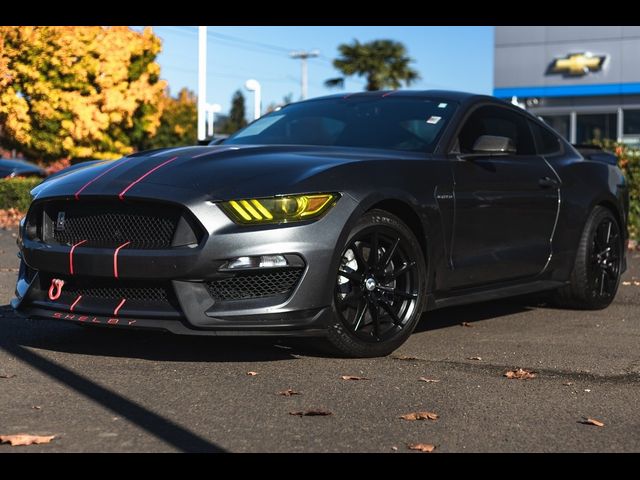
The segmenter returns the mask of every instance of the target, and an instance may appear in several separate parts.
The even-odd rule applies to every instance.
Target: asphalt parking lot
[[[531,299],[516,299],[448,309],[426,314],[416,332],[396,354],[387,358],[358,360],[327,358],[299,341],[178,337],[160,333],[86,328],[65,323],[28,321],[15,317],[8,306],[17,273],[15,231],[0,229],[0,435],[23,433],[56,436],[50,444],[19,447],[0,445],[0,452],[128,452],[151,451],[310,452],[408,452],[407,443],[435,444],[435,452],[471,452],[640,451],[640,252],[628,253],[630,266],[614,304],[604,311],[582,312],[544,308]],[[502,374],[518,367],[534,370],[538,376],[528,380],[509,380]],[[407,421],[398,417],[417,410],[437,413],[437,420]],[[320,409],[332,415],[300,417],[289,413]],[[603,428],[582,423],[586,417],[604,422]],[[276,394],[289,388],[301,394],[288,396]],[[342,380],[343,375],[364,377],[368,380]]]

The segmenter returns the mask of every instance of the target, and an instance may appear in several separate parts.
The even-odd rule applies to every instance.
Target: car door
[[[450,288],[467,287],[534,276],[543,270],[551,253],[551,237],[554,227],[558,208],[559,184],[555,172],[537,152],[528,119],[522,114],[506,106],[486,105],[477,108],[467,118],[458,134],[450,160],[454,181],[455,213],[450,263],[453,267],[447,283]],[[510,153],[489,154],[474,152],[477,140],[484,134],[511,140],[514,147]]]

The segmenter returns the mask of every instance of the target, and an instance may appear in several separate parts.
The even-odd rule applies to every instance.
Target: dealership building
[[[640,143],[640,27],[626,26],[497,26],[495,32],[494,95],[520,105],[540,117],[572,143],[587,143],[594,140],[609,138],[631,144]]]

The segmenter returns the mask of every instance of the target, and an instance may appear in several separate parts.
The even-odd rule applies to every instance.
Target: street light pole
[[[253,120],[258,119],[261,115],[261,85],[256,79],[250,79],[245,82],[245,88],[250,91],[254,92],[254,111]]]
[[[198,112],[197,119],[197,132],[198,140],[206,140],[206,81],[207,77],[206,73],[207,45],[207,26],[199,26],[198,61],[198,97],[197,108]]]
[[[290,53],[290,57],[294,59],[301,59],[301,99],[303,100],[307,98],[308,77],[307,64],[307,59],[310,58],[318,57],[320,53],[317,49],[309,52],[305,51],[295,51]]]
[[[211,138],[214,136],[214,124],[215,114],[221,112],[221,104],[207,104],[207,112],[208,116],[207,121],[207,136]]]

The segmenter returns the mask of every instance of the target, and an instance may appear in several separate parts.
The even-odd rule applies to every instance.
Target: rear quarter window
[[[550,155],[558,153],[561,151],[561,143],[556,135],[536,123],[530,121],[530,126],[532,130],[538,155]]]

